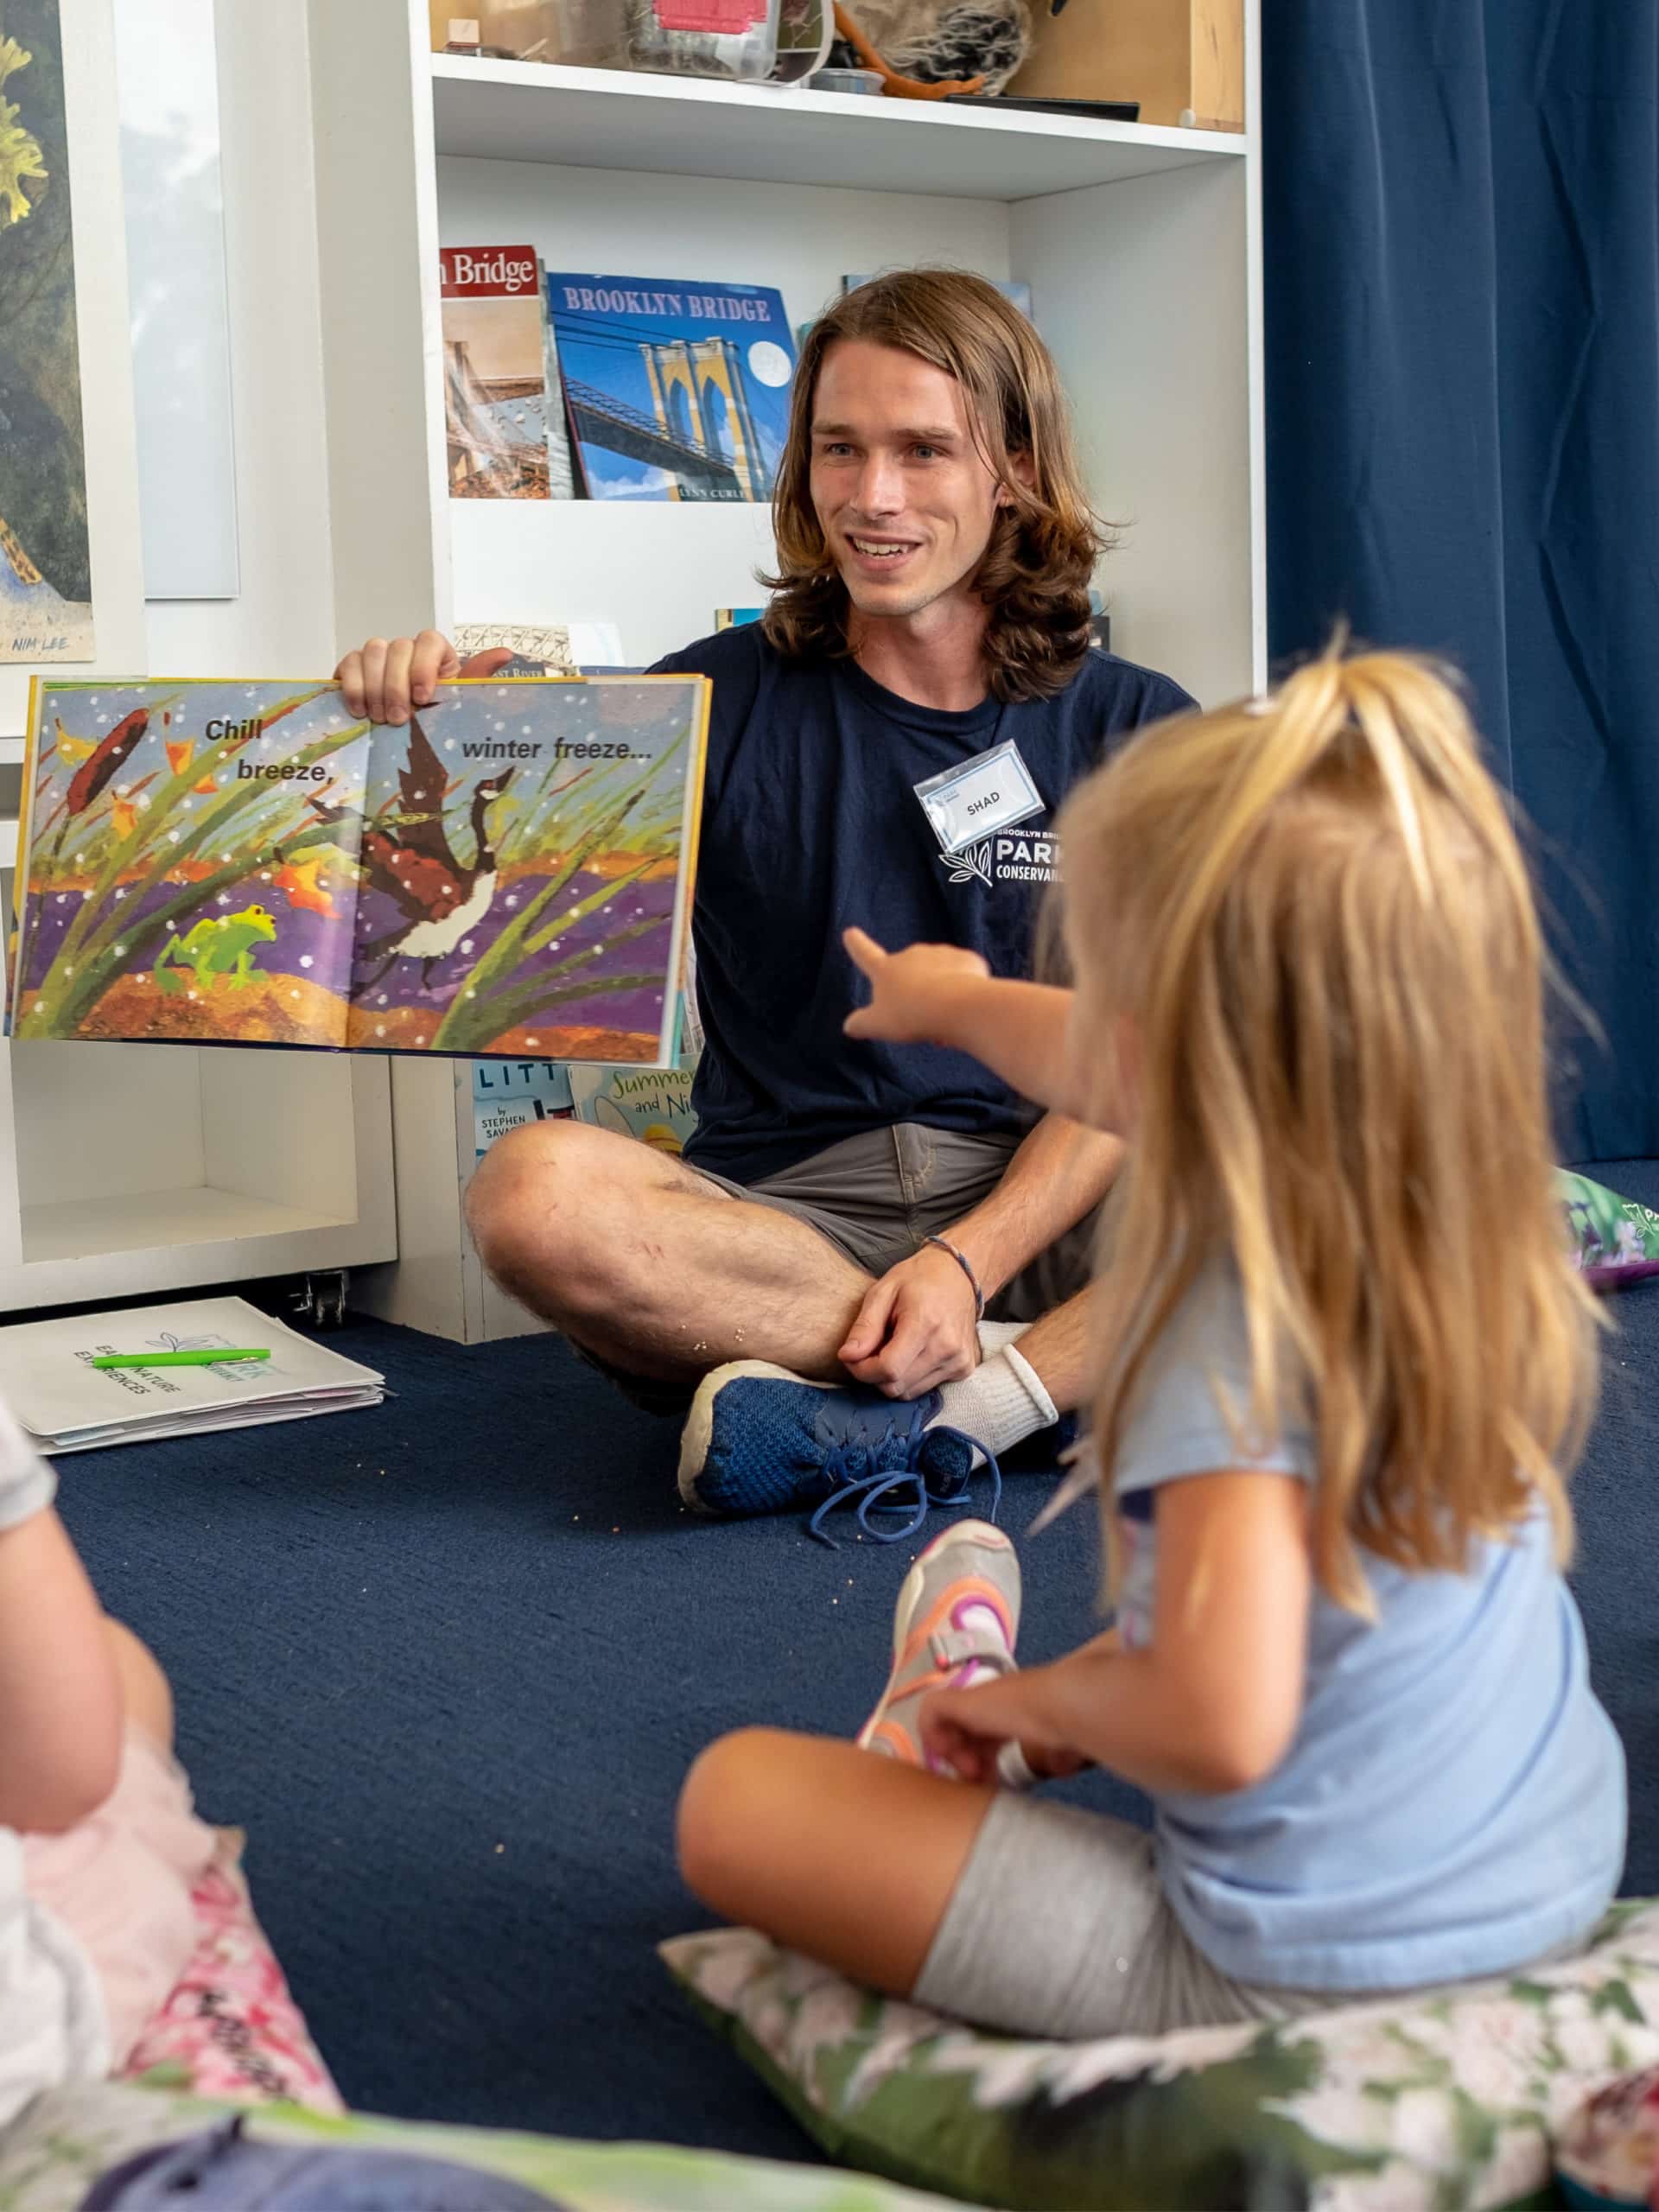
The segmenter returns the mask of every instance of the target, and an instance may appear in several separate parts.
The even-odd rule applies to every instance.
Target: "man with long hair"
[[[779,565],[765,621],[708,638],[659,665],[710,677],[714,693],[695,922],[698,999],[705,1039],[693,1093],[699,1126],[683,1160],[586,1125],[543,1121],[498,1141],[473,1180],[468,1219],[486,1268],[644,1405],[687,1416],[679,1481],[687,1501],[728,1516],[857,1497],[872,1535],[906,1535],[933,1501],[958,1501],[972,1466],[1054,1423],[1084,1395],[1090,1223],[1121,1160],[1120,1143],[1054,1114],[1039,1120],[980,1065],[957,1052],[850,1045],[842,1029],[860,994],[840,933],[856,922],[883,943],[950,942],[1004,976],[1030,974],[1035,907],[1058,859],[1046,824],[1073,785],[1127,732],[1192,704],[1169,679],[1091,649],[1089,586],[1103,535],[1084,493],[1057,368],[1029,321],[976,276],[922,269],[879,277],[839,300],[805,339],[773,503]],[[398,722],[460,667],[448,642],[432,632],[348,654],[338,671],[351,710]]]

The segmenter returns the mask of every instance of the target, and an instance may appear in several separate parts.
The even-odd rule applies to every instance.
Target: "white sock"
[[[1001,1745],[997,1763],[998,1779],[1004,1787],[1018,1790],[1030,1789],[1039,1778],[1027,1759],[1021,1745],[1017,1740],[1007,1740]]]
[[[1059,1416],[1039,1376],[1011,1342],[984,1360],[970,1376],[943,1386],[941,1410],[929,1427],[941,1425],[957,1429],[992,1453],[999,1455],[1028,1436],[1055,1423]]]
[[[976,1332],[982,1359],[988,1359],[1022,1336],[1030,1326],[1031,1323],[982,1320],[977,1324]]]

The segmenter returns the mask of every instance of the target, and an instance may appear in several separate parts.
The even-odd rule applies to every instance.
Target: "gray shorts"
[[[874,1279],[919,1250],[929,1234],[944,1233],[989,1196],[1001,1180],[1020,1141],[1015,1136],[971,1135],[901,1124],[855,1135],[748,1185],[683,1164],[689,1172],[737,1198],[792,1216],[815,1230],[849,1262]],[[1086,1287],[1092,1271],[1096,1215],[1092,1214],[1023,1268],[987,1306],[988,1319],[1032,1321]],[[576,1345],[579,1355],[602,1372],[637,1406],[665,1416],[683,1416],[696,1385],[639,1376]]]
[[[1336,2007],[1423,1994],[1400,1991],[1313,1991],[1243,1983],[1221,1974],[1189,1937],[1168,1901],[1157,1872],[1151,1836],[1125,1822],[1052,1801],[1003,1790],[993,1802],[925,1959],[913,1993],[918,2005],[1021,2035],[1071,2040],[1121,2035],[1160,2035],[1185,2028],[1293,2018]],[[1539,1965],[1571,1955],[1583,1946],[1578,1942],[1554,1948]]]

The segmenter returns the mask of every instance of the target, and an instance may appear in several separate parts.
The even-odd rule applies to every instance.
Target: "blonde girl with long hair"
[[[1581,1943],[1617,1889],[1625,1844],[1624,1757],[1589,1682],[1581,1622],[1562,1577],[1572,1529],[1564,1484],[1593,1400],[1596,1313],[1571,1266],[1550,1171],[1541,931],[1519,845],[1456,691],[1423,661],[1332,650],[1262,698],[1141,733],[1072,796],[1061,823],[1070,990],[998,980],[959,949],[849,944],[874,991],[852,1033],[969,1051],[1039,1102],[1129,1141],[1096,1297],[1098,1382],[1090,1458],[1106,1520],[1114,1628],[1052,1665],[1016,1667],[1020,1581],[1008,1540],[984,1523],[957,1523],[916,1561],[900,1597],[892,1675],[857,1745],[750,1729],[712,1745],[690,1775],[679,1813],[683,1870],[709,1905],[880,1987],[992,2026],[1072,2037],[1294,2015],[1342,2001],[1512,1971]],[[1151,1795],[1152,1834],[1011,1786],[1097,1764]]]

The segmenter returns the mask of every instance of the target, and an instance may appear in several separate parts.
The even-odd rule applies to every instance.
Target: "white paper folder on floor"
[[[0,1326],[0,1396],[41,1452],[60,1453],[289,1420],[381,1403],[385,1395],[384,1376],[273,1319],[241,1299],[228,1296]],[[270,1358],[217,1365],[94,1368],[90,1361],[99,1354],[216,1349],[269,1349]]]

